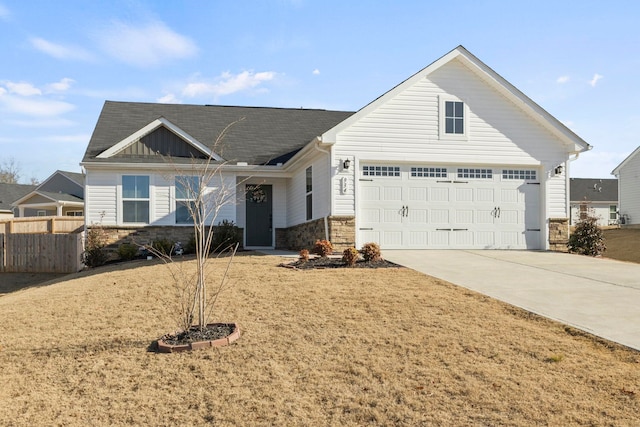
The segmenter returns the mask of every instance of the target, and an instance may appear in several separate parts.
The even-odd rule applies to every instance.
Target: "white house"
[[[504,249],[562,249],[568,235],[569,209],[569,160],[592,147],[465,49],[461,45],[354,113],[317,110],[106,102],[82,162],[86,173],[85,204],[87,225],[100,222],[123,238],[132,233],[165,233],[173,236],[189,229],[179,178],[198,175],[198,165],[210,156],[223,173],[213,191],[227,183],[237,192],[236,203],[222,210],[217,220],[230,219],[243,229],[245,247],[308,247],[318,238],[327,238],[340,248],[378,241],[383,249],[409,248]],[[241,119],[229,129],[220,146],[213,144],[226,125]]]
[[[640,147],[638,147],[612,171],[612,174],[618,178],[619,210],[621,224],[628,226],[640,226]]]
[[[570,181],[570,224],[574,225],[579,221],[589,216],[596,217],[598,226],[604,226],[617,225],[619,221],[618,214],[618,180],[614,179],[576,178],[571,178]]]

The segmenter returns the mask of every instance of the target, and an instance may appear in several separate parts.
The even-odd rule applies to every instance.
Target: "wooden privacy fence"
[[[0,234],[44,233],[78,233],[84,229],[84,217],[50,217],[35,217],[13,218],[9,220],[0,220]]]
[[[0,272],[59,273],[69,273],[81,270],[83,266],[80,259],[82,254],[84,233],[62,234],[11,234],[5,233],[0,235]]]

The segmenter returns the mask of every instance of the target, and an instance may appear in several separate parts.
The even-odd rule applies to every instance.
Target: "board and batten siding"
[[[305,163],[293,173],[292,177],[289,181],[287,189],[288,198],[287,203],[287,227],[303,223],[307,221],[306,216],[306,169],[312,165],[312,176],[313,188],[312,193],[313,211],[313,215],[312,219],[317,219],[330,215],[330,183],[329,158],[328,154],[319,153],[309,162]]]
[[[627,215],[629,222],[626,224],[640,224],[640,155],[636,154],[631,158],[620,168],[618,177],[619,189],[619,210],[621,215]]]
[[[353,124],[337,133],[332,152],[332,164],[337,167],[342,159],[349,158],[360,161],[405,162],[457,165],[506,165],[539,169],[541,182],[545,185],[550,170],[566,160],[568,153],[559,140],[520,108],[490,86],[458,60],[453,60],[399,93]],[[456,99],[464,102],[467,134],[465,138],[440,138],[440,105],[444,100]],[[334,194],[333,211],[335,215],[353,215],[355,211],[353,190],[358,171],[353,165],[350,173],[338,172],[332,177]],[[560,200],[566,200],[566,185],[563,178],[546,189],[547,195]],[[350,191],[340,194],[341,178],[346,176],[348,180],[347,187]],[[553,212],[559,211],[554,203]]]

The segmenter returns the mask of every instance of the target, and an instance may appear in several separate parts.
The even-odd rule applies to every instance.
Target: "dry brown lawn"
[[[616,228],[614,229],[604,229],[605,242],[607,249],[603,256],[619,260],[640,263],[640,229],[631,229],[627,228],[623,229]]]
[[[142,261],[99,268],[0,296],[0,379],[0,426],[53,425],[362,425],[640,425],[640,353],[615,345],[461,288],[406,269],[337,269],[298,271],[277,267],[280,258],[247,253],[235,258],[231,273],[233,285],[221,298],[215,321],[239,321],[244,335],[231,346],[179,354],[159,354],[149,350],[152,341],[175,327],[170,310],[172,289],[164,265]]]

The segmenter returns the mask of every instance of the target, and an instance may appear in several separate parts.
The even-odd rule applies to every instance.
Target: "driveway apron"
[[[640,350],[640,265],[601,258],[596,258],[556,252],[472,250],[467,251],[449,250],[390,250],[383,253],[385,259],[429,275],[478,292],[529,311],[580,329],[603,338]]]

